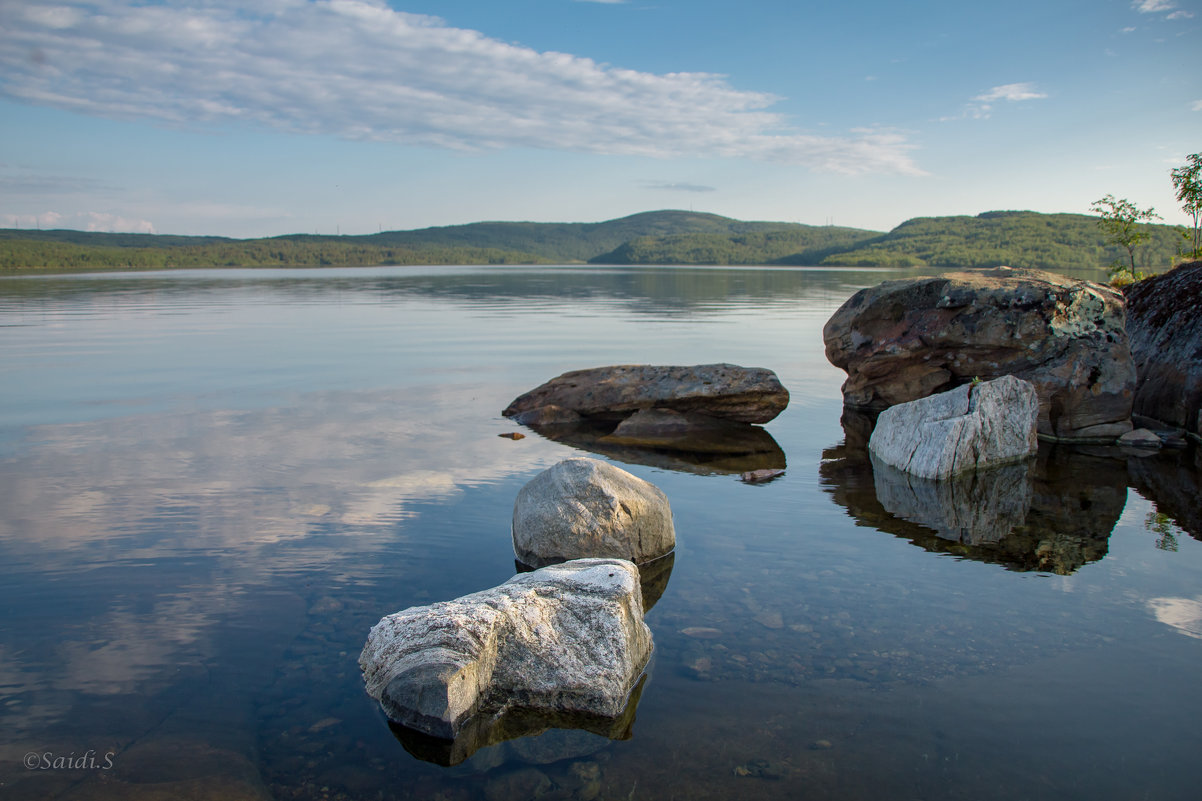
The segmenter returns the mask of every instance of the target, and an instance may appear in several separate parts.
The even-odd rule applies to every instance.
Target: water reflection
[[[824,450],[819,472],[824,489],[860,524],[900,536],[927,550],[1002,565],[1014,570],[1051,572],[1065,576],[1107,555],[1109,537],[1126,504],[1127,466],[1110,451],[1043,446],[1031,462],[971,474],[940,482],[919,479],[873,461],[866,446],[873,422],[872,416],[846,409],[843,416],[844,444]]]
[[[615,719],[578,714],[554,714],[521,709],[508,709],[496,716],[478,716],[470,721],[453,741],[437,738],[389,721],[389,728],[405,750],[418,759],[444,766],[455,766],[470,760],[466,768],[475,771],[490,770],[514,757],[526,763],[543,764],[590,755],[602,749],[612,740],[627,740],[632,737],[637,707],[648,677],[645,672],[631,692],[624,710]]]
[[[764,469],[786,469],[786,457],[784,451],[768,431],[759,426],[745,423],[730,422],[721,432],[714,431],[666,439],[637,439],[613,436],[613,423],[584,422],[579,424],[540,425],[530,427],[546,439],[621,462],[701,475],[724,475]]]
[[[1187,449],[1166,451],[1145,456],[1131,456],[1127,463],[1131,485],[1156,505],[1155,514],[1169,518],[1179,528],[1194,539],[1202,541],[1202,456],[1202,447],[1192,446]],[[1152,525],[1162,525],[1169,521],[1157,520]]]

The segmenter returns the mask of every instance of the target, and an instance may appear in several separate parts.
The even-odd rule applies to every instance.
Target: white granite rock
[[[628,561],[613,559],[582,559],[517,575],[497,587],[453,600],[407,609],[382,618],[371,630],[359,661],[368,694],[378,700],[390,720],[436,737],[452,739],[477,715],[497,715],[511,709],[608,717],[620,715],[653,650],[651,634],[644,621],[638,568]]]
[[[620,558],[641,564],[668,554],[675,548],[675,538],[671,510],[666,496],[654,485],[606,462],[587,458],[573,458],[558,463],[537,476],[522,488],[515,501],[512,529],[515,555],[522,563],[536,567],[578,558]]]
[[[927,478],[942,478],[962,472],[1020,460],[1036,452],[1039,403],[1034,386],[1029,382],[1009,375],[991,381],[964,385],[950,391],[893,406],[881,412],[869,442],[869,450],[880,460],[903,471]]]

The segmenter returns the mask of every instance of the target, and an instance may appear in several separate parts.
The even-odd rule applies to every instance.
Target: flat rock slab
[[[843,388],[845,406],[874,411],[952,389],[978,377],[985,380],[1012,374],[1033,383],[1039,398],[1038,434],[1053,439],[1110,442],[1131,429],[1130,415],[1136,374],[1127,335],[1123,295],[1108,287],[1041,271],[1002,268],[886,282],[857,292],[828,320],[823,332],[828,361],[849,373]]]
[[[1039,400],[1031,383],[1009,375],[992,381],[966,385],[940,394],[893,406],[881,412],[869,442],[870,453],[884,463],[917,476],[927,478],[943,478],[963,472],[1023,460],[1038,450],[1036,427]]]
[[[789,394],[771,370],[726,364],[688,366],[620,365],[572,371],[559,376],[518,397],[501,414],[537,424],[541,408],[557,407],[550,419],[562,417],[565,410],[584,417],[622,419],[640,410],[656,408],[685,412],[699,412],[715,417],[747,423],[765,423],[776,417],[788,404]]]
[[[565,460],[540,473],[520,490],[514,504],[512,531],[515,555],[522,563],[537,567],[567,560],[591,557],[626,559],[639,564],[660,558],[674,550],[675,538],[671,509],[665,494],[652,484],[606,462],[582,457]]]
[[[644,622],[638,568],[628,561],[612,559],[582,559],[515,576],[497,587],[449,601],[408,609],[384,617],[371,630],[359,661],[368,694],[378,701],[390,720],[434,737],[452,740],[466,730],[483,739],[501,712],[542,713],[553,716],[578,715],[593,719],[617,719],[625,712],[628,700],[653,650],[651,634]]]

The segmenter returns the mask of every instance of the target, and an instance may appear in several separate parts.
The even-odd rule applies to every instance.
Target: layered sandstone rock
[[[844,403],[854,409],[879,410],[966,384],[976,377],[986,380],[1011,374],[1034,384],[1039,400],[1038,433],[1054,439],[1111,441],[1131,429],[1130,416],[1136,374],[1126,334],[1123,296],[1108,287],[1041,271],[999,269],[890,281],[854,294],[828,321],[823,331],[828,360],[849,373],[843,387]]]
[[[777,416],[788,405],[789,395],[773,371],[762,368],[747,368],[729,364],[711,364],[690,366],[621,365],[572,371],[561,375],[518,397],[501,414],[536,425],[541,421],[539,410],[554,406],[558,416],[566,410],[587,418],[622,419],[645,409],[666,409],[684,413],[695,412],[714,417],[746,423],[765,423]]]

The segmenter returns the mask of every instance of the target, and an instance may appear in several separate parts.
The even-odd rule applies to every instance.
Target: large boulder
[[[1135,371],[1127,339],[1123,296],[1106,286],[1045,272],[999,268],[885,282],[855,293],[827,322],[824,333],[828,361],[849,373],[843,387],[844,403],[851,408],[877,411],[966,384],[976,377],[986,380],[1012,374],[1033,383],[1039,398],[1038,434],[1050,439],[1111,441],[1129,430]]]
[[[613,559],[583,559],[515,576],[497,587],[449,601],[411,608],[384,617],[371,630],[359,661],[368,694],[378,701],[390,720],[434,737],[452,740],[467,729],[474,737],[488,739],[487,728],[499,724],[500,714],[541,712],[554,716],[579,715],[590,720],[620,718],[652,651],[652,637],[644,621],[638,569],[630,562]]]
[[[537,425],[545,407],[557,407],[556,415],[564,415],[566,410],[587,418],[621,419],[641,410],[657,408],[696,413],[747,423],[765,423],[777,416],[788,405],[789,395],[773,371],[762,368],[747,368],[729,364],[689,366],[619,365],[572,371],[561,375],[518,397],[502,412],[504,416]]]
[[[1036,423],[1040,406],[1032,383],[1010,376],[1004,376],[992,381],[968,384],[946,392],[893,406],[881,412],[869,442],[869,448],[874,457],[891,466],[920,477],[938,479],[969,471],[1022,460],[1038,451]]]
[[[665,494],[652,484],[606,462],[581,457],[564,460],[539,474],[520,490],[515,501],[512,528],[515,555],[522,563],[536,567],[579,558],[598,557],[626,559],[641,565],[674,551],[675,537],[671,510]]]
[[[1196,438],[1202,439],[1202,260],[1180,265],[1170,272],[1134,283],[1125,290],[1127,301],[1127,326],[1137,377],[1133,408],[1134,413],[1184,430]]]

